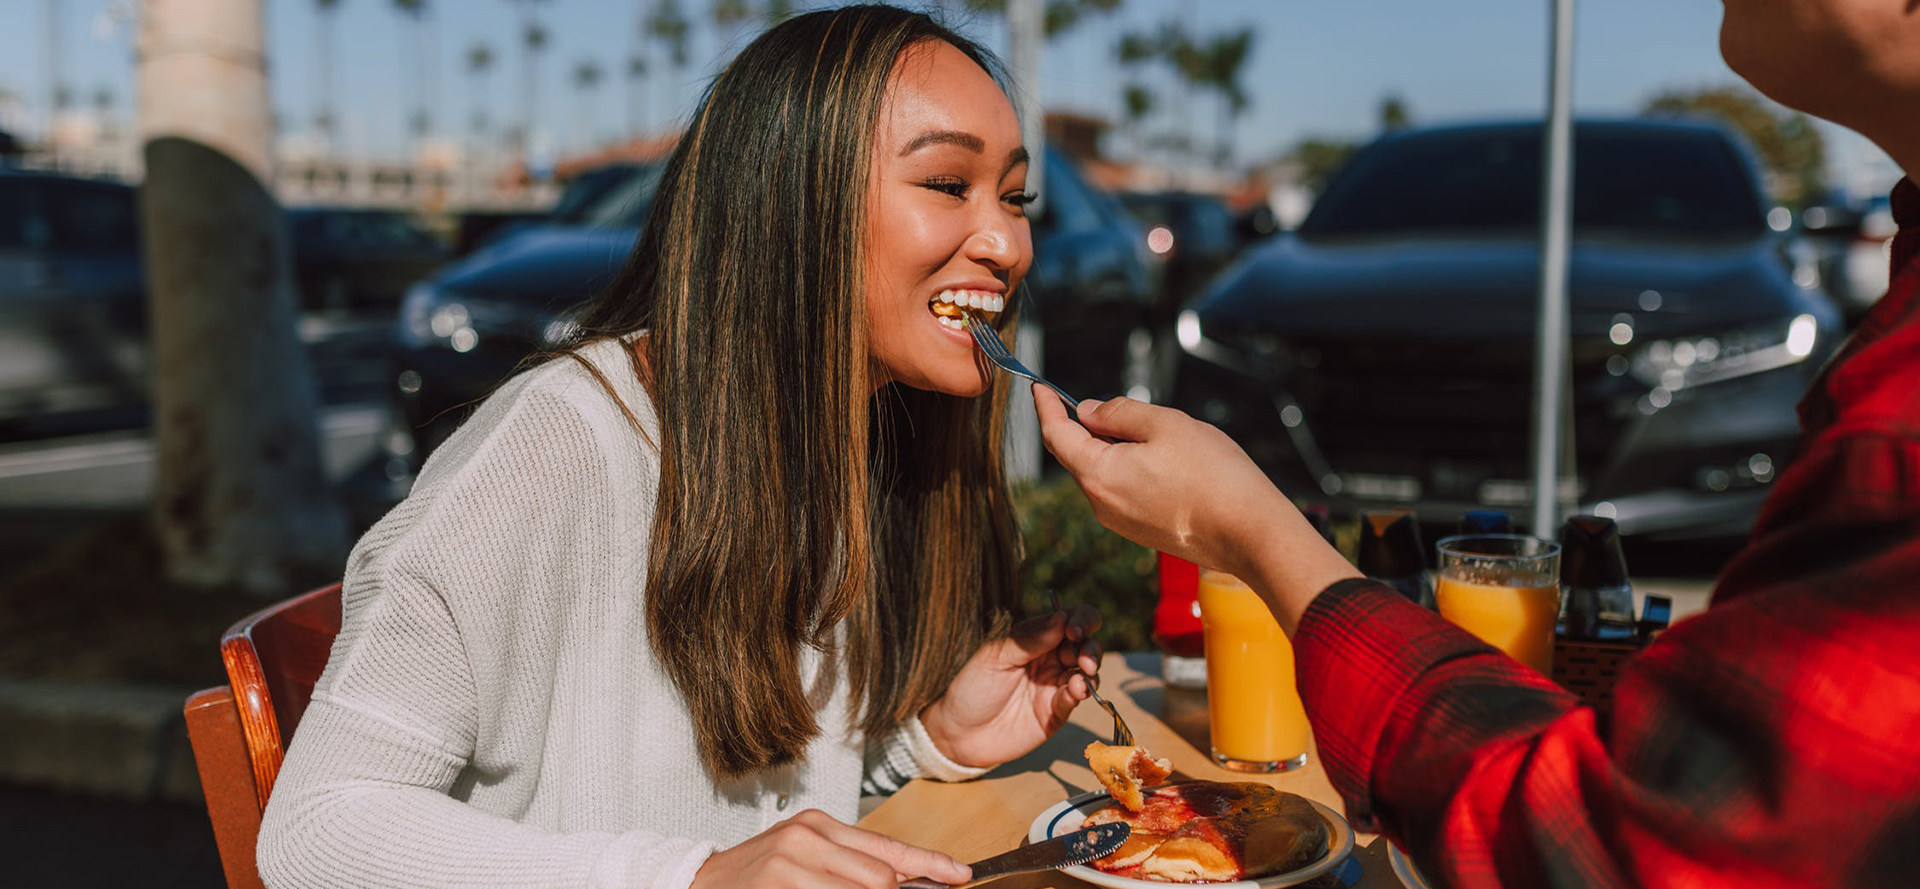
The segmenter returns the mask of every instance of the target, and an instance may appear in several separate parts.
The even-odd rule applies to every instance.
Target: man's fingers
[[[1076,474],[1084,470],[1109,445],[1092,436],[1087,430],[1068,416],[1064,402],[1049,387],[1034,385],[1032,389],[1045,446],[1065,468]],[[1081,410],[1095,402],[1081,402]]]
[[[1145,442],[1153,440],[1175,416],[1184,417],[1180,412],[1169,408],[1147,404],[1127,398],[1121,397],[1103,402],[1082,402],[1079,416],[1089,432],[1128,442]]]

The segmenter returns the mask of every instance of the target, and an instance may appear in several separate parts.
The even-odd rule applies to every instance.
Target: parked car
[[[390,309],[398,304],[408,287],[450,258],[444,245],[405,213],[385,210],[310,207],[288,210],[288,217],[295,281],[301,305],[308,310],[342,311],[360,309]]]
[[[1887,291],[1890,281],[1892,240],[1898,228],[1892,217],[1889,196],[1880,195],[1864,200],[1854,200],[1839,193],[1804,209],[1799,218],[1801,230],[1817,255],[1819,272],[1826,289],[1837,300],[1850,323],[1865,315]]]
[[[525,229],[554,224],[578,225],[584,222],[586,216],[610,191],[646,168],[643,164],[615,163],[582,172],[570,178],[551,210],[518,212],[504,211],[474,211],[461,214],[456,224],[454,256],[464,256]]]
[[[1466,508],[1527,506],[1539,251],[1541,127],[1535,122],[1426,129],[1389,136],[1367,147],[1334,179],[1298,231],[1274,238],[1227,272],[1180,317],[1177,406],[1230,432],[1290,494],[1327,500],[1340,510],[1413,505],[1426,521],[1453,522]],[[1627,534],[1680,537],[1743,535],[1798,439],[1794,405],[1841,336],[1841,317],[1825,294],[1794,276],[1785,234],[1774,230],[1753,163],[1739,143],[1719,128],[1694,122],[1579,122],[1574,131],[1574,237],[1570,265],[1573,494],[1582,510],[1612,516]]]
[[[1241,246],[1238,222],[1223,200],[1215,195],[1178,191],[1124,193],[1119,196],[1122,203],[1148,230],[1149,249],[1165,258],[1164,297],[1165,316],[1169,319],[1181,304],[1195,296],[1209,280],[1230,262]]]
[[[126,185],[55,174],[0,169],[0,426],[13,430],[32,421],[135,408],[145,405],[145,306],[135,191]]]
[[[1046,151],[1042,187],[1045,193],[1041,211],[1031,222],[1035,259],[1027,279],[1028,302],[1023,306],[1042,330],[1043,371],[1050,379],[1078,397],[1108,397],[1129,392],[1140,395],[1153,384],[1149,370],[1154,320],[1160,297],[1165,263],[1149,249],[1146,230],[1113,196],[1088,182],[1064,155]]]
[[[411,288],[402,306],[394,381],[399,410],[409,427],[393,467],[396,475],[415,467],[463,421],[468,411],[528,356],[561,340],[569,333],[568,316],[612,281],[633,247],[649,209],[659,173],[657,166],[639,168],[575,217],[528,228],[447,266]],[[1029,276],[1030,305],[1043,334],[1045,372],[1070,391],[1090,397],[1123,392],[1132,334],[1144,326],[1157,292],[1153,264],[1147,257],[1144,232],[1111,197],[1088,184],[1069,163],[1050,153],[1046,161],[1046,208],[1033,222],[1036,258]]]

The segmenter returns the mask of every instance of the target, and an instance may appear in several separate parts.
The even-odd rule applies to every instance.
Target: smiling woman
[[[894,886],[901,876],[965,881],[958,862],[849,827],[861,791],[885,792],[916,776],[959,781],[1028,752],[1064,723],[1099,664],[1091,608],[1015,621],[1019,550],[999,454],[1007,393],[951,319],[962,312],[1004,327],[1032,255],[1019,124],[983,50],[923,15],[882,6],[857,6],[797,16],[755,40],[714,80],[665,170],[643,234],[621,276],[586,313],[568,347],[504,385],[426,464],[412,494],[359,544],[345,584],[343,630],[270,802],[259,850],[269,885]]]

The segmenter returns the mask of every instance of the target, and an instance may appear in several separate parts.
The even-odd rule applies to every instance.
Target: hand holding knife
[[[1062,868],[1083,864],[1110,854],[1122,844],[1130,833],[1130,826],[1116,822],[1100,825],[1027,845],[1007,853],[989,858],[971,865],[973,880],[968,885],[1007,875]],[[900,884],[903,889],[949,889],[949,884],[923,879],[912,879]]]

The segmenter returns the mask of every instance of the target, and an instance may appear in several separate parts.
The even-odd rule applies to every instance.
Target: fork
[[[1048,387],[1059,395],[1066,408],[1068,416],[1076,422],[1080,422],[1077,412],[1078,400],[1057,385],[1045,379],[1028,368],[1012,354],[993,326],[970,314],[966,315],[968,328],[981,351],[991,362],[1010,373]]]
[[[1136,746],[1134,736],[1113,704],[1099,694],[1097,677],[1085,675],[1082,671],[1081,675],[1085,678],[1091,698],[1112,716],[1114,723],[1112,746],[1129,747]]]
[[[1112,746],[1135,746],[1134,735],[1112,703],[1101,696],[1098,691],[1098,678],[1076,668],[1073,672],[1083,677],[1087,685],[1090,697],[1100,706],[1107,711],[1114,721],[1114,728]],[[1061,612],[1060,603],[1057,592],[1049,587],[1048,592],[1054,612]]]

